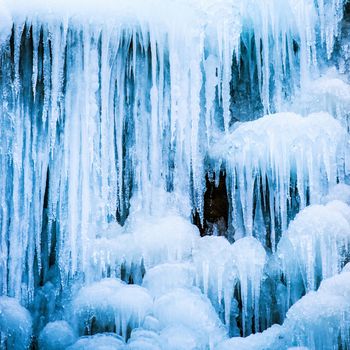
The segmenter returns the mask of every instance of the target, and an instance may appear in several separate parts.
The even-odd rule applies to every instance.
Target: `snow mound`
[[[160,338],[163,348],[169,350],[205,350],[208,348],[202,333],[198,333],[186,327],[181,325],[175,326],[165,328],[161,333]]]
[[[126,349],[139,350],[143,349],[148,350],[159,350],[163,349],[162,345],[160,341],[159,334],[152,331],[148,331],[143,329],[136,329],[132,331],[132,332],[129,340]]]
[[[105,333],[107,334],[97,334],[93,336],[88,336],[82,337],[74,344],[68,347],[67,350],[124,350],[124,344],[123,340],[114,334]]]
[[[221,343],[217,346],[216,350],[263,350],[280,349],[284,349],[284,328],[278,325],[274,325],[265,331],[261,333],[257,333],[249,336],[245,338],[239,337],[234,337],[225,341]]]
[[[350,105],[350,85],[343,81],[341,76],[338,75],[335,70],[330,70],[318,79],[311,79],[300,93],[300,97],[295,101],[296,109],[301,111],[303,114],[308,113],[326,111],[332,115],[346,127],[350,127],[347,115]]]
[[[177,289],[164,295],[155,301],[154,308],[154,315],[159,321],[162,328],[177,326],[182,326],[194,331],[201,336],[201,343],[211,347],[226,336],[226,332],[224,327],[209,300],[202,294],[194,289],[194,290]]]
[[[76,342],[76,336],[71,326],[65,321],[54,321],[56,322],[51,322],[47,324],[41,332],[39,338],[39,349],[46,350],[65,350],[69,346]]]
[[[28,349],[30,345],[31,341],[32,331],[32,320],[29,311],[20,305],[17,299],[12,298],[4,296],[0,297],[0,344],[7,344],[9,349]]]
[[[257,120],[240,124],[236,129],[216,144],[211,151],[211,157],[216,161],[218,170],[221,164],[225,165],[231,193],[232,221],[235,231],[235,238],[252,234],[254,230],[260,231],[265,229],[262,212],[264,202],[271,214],[270,227],[272,248],[276,242],[276,236],[275,217],[283,232],[287,229],[289,214],[288,208],[293,208],[294,204],[290,190],[294,185],[298,192],[299,209],[303,209],[307,204],[309,198],[311,204],[319,203],[323,195],[328,194],[328,189],[334,186],[338,180],[344,178],[344,167],[350,169],[344,163],[346,158],[344,154],[347,137],[346,131],[339,122],[326,113],[311,114],[307,118],[293,113],[281,113],[266,116]],[[267,203],[255,193],[260,193],[260,188],[269,195]]]
[[[104,331],[114,331],[126,338],[129,330],[140,326],[147,315],[151,310],[153,305],[153,301],[146,289],[136,285],[127,285],[116,279],[106,279],[82,288],[78,293],[73,302],[73,311],[77,318],[76,322],[78,326],[81,335],[85,329],[80,328],[82,324],[89,333],[94,333]]]

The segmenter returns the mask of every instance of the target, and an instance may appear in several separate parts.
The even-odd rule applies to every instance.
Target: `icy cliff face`
[[[303,345],[319,349],[321,341],[313,339],[324,331],[322,322],[332,316],[333,311],[320,317],[320,326],[305,319],[306,335],[296,326],[295,339],[277,335],[293,329],[296,323],[289,321],[245,339],[225,340],[229,336],[244,336],[265,330],[273,324],[296,318],[288,307],[303,308],[303,295],[318,288],[322,280],[340,272],[349,257],[349,191],[347,185],[350,173],[349,124],[350,87],[347,83],[344,30],[340,33],[344,0],[263,1],[259,0],[133,0],[46,1],[2,0],[0,4],[0,234],[0,343],[2,347],[18,349],[37,342],[41,348],[79,348],[181,349],[211,349],[256,342],[259,349]],[[204,201],[207,181],[217,181],[225,174],[229,210],[226,237],[201,237],[190,221],[195,214],[200,225],[205,222]],[[332,333],[329,342],[348,344],[348,338]],[[18,313],[26,326],[12,323],[11,307]],[[336,305],[347,315],[349,305]]]

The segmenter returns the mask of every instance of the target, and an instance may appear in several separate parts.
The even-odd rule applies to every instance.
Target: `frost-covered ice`
[[[4,296],[0,297],[0,348],[19,349],[29,349],[32,335],[32,319],[29,311],[19,304],[18,300]]]

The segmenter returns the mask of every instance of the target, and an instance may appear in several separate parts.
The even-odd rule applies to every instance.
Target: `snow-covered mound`
[[[240,350],[257,350],[280,349],[285,349],[284,344],[284,328],[278,325],[274,325],[263,332],[251,335],[245,338],[238,337],[234,337],[223,342],[219,344],[216,348],[216,350],[233,350],[231,349]]]
[[[245,235],[252,235],[254,229],[260,233],[265,231],[265,224],[262,209],[264,205],[270,213],[269,229],[271,233],[271,244],[274,248],[276,241],[276,233],[275,220],[281,227],[282,231],[286,230],[288,223],[289,213],[295,206],[291,188],[298,192],[298,205],[300,210],[309,203],[319,203],[323,194],[327,194],[329,188],[333,187],[339,179],[344,179],[344,169],[350,169],[344,162],[348,160],[345,156],[347,140],[347,132],[330,114],[322,113],[313,114],[306,117],[291,113],[282,113],[266,116],[255,121],[240,124],[232,133],[216,144],[211,151],[211,155],[217,163],[217,168],[224,164],[228,175],[231,194],[232,216],[232,221],[235,231],[235,239]],[[268,201],[260,196],[261,189],[266,194]]]
[[[0,348],[7,348],[12,350],[29,349],[31,343],[32,331],[32,319],[29,311],[19,304],[18,300],[4,296],[0,296]]]
[[[68,347],[67,350],[124,350],[124,344],[123,340],[114,334],[103,333],[92,336],[88,336],[82,337],[74,344]]]
[[[155,301],[154,308],[154,315],[159,321],[162,328],[180,325],[190,330],[192,330],[195,337],[199,337],[200,343],[205,344],[211,348],[226,336],[226,331],[224,327],[210,302],[206,297],[196,290],[177,289],[162,296]]]
[[[51,322],[46,325],[40,334],[39,341],[39,349],[44,350],[64,350],[71,345],[76,342],[76,336],[71,326],[65,321],[54,321],[56,322]]]

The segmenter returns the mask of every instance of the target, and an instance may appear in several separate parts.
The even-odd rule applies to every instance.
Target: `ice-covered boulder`
[[[129,330],[140,326],[145,318],[150,312],[153,305],[153,301],[146,289],[136,285],[127,285],[117,279],[110,278],[92,284],[81,289],[77,295],[73,302],[73,311],[76,316],[76,323],[80,334],[87,331],[90,334],[103,331],[114,331],[126,338]]]
[[[162,328],[177,326],[182,326],[191,330],[200,336],[200,344],[205,344],[212,349],[214,345],[223,339],[226,335],[226,330],[215,311],[208,298],[195,289],[191,290],[183,289],[177,289],[162,296],[154,302],[154,315],[159,321]]]
[[[92,336],[86,336],[82,337],[75,343],[67,348],[66,350],[124,350],[124,341],[119,337],[114,334],[110,333],[98,334]]]
[[[299,299],[304,291],[316,290],[321,280],[332,276],[340,272],[345,262],[350,249],[350,226],[348,214],[350,213],[350,208],[343,202],[337,201],[333,201],[325,205],[316,205],[310,206],[301,211],[291,223],[288,229],[283,236],[278,247],[278,253],[281,260],[283,274],[285,275],[287,281],[288,293],[288,302],[293,303]]]
[[[76,336],[71,326],[65,321],[54,321],[56,322],[51,322],[47,324],[41,332],[39,338],[39,349],[44,350],[65,350],[69,346],[76,342]]]
[[[22,306],[20,304],[17,299],[4,296],[0,297],[0,348],[5,348],[13,350],[29,349],[32,335],[32,319],[28,310]]]

